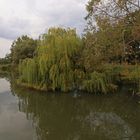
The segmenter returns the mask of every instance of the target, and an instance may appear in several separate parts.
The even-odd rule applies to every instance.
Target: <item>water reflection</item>
[[[33,140],[33,134],[35,134],[33,131],[32,126],[32,122],[27,120],[26,117],[25,113],[19,111],[18,106],[18,98],[13,96],[10,91],[10,86],[9,82],[4,79],[0,79],[0,140]]]
[[[10,83],[8,82],[3,78],[3,80],[1,77],[0,82],[0,93],[6,92],[10,92]]]
[[[118,139],[130,140],[128,139],[135,140],[135,137],[133,136],[134,132],[134,130],[123,120],[118,116],[116,114],[112,113],[107,113],[97,112],[93,113],[93,112],[91,113],[86,117],[84,125],[87,125],[87,123],[90,127],[91,132],[98,133],[99,133],[105,136],[107,138],[116,139],[120,140]]]
[[[83,95],[75,97],[71,94],[52,94],[38,93],[34,91],[26,90],[22,88],[19,88],[14,85],[12,85],[13,94],[17,96],[18,98],[19,111],[25,113],[28,120],[33,120],[33,126],[36,130],[37,140],[94,140],[92,139],[99,140],[140,140],[140,107],[131,96],[124,95],[123,92],[119,94],[113,95],[103,96]]]

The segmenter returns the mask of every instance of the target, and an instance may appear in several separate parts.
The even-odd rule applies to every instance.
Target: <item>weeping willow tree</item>
[[[75,30],[73,29],[52,28],[50,30],[49,28],[48,33],[47,33],[41,36],[40,41],[40,47],[39,45],[36,52],[36,56],[32,59],[27,59],[20,62],[19,67],[19,72],[20,76],[19,81],[29,86],[36,87],[40,89],[47,90],[60,90],[65,92],[74,89],[77,82],[84,78],[84,73],[81,69],[76,68],[75,59],[79,59],[76,56],[82,48],[82,40],[77,35]]]
[[[93,72],[89,74],[88,73],[88,78],[83,81],[83,89],[91,93],[102,93],[106,94],[106,93],[115,91],[117,88],[118,87],[114,84],[113,84],[112,80],[111,75],[107,75],[104,71],[104,73],[97,72],[95,71]]]
[[[109,90],[111,86],[111,80],[109,80],[109,76],[108,76],[104,73],[99,72],[95,72],[87,73],[82,67],[77,64],[80,58],[79,57],[79,53],[82,51],[83,47],[83,42],[81,38],[77,36],[76,31],[72,29],[52,28],[48,30],[48,32],[40,37],[40,43],[38,47],[37,46],[36,54],[33,59],[26,59],[20,62],[19,67],[19,82],[29,87],[47,91],[50,90],[56,91],[57,90],[66,92],[75,89],[85,90],[89,92],[95,93],[99,92],[103,93],[107,93]]]

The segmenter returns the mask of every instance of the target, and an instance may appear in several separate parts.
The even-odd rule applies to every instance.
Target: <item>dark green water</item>
[[[127,89],[121,89],[121,91],[116,94],[103,96],[84,94],[78,95],[74,93],[66,94],[50,94],[38,93],[34,91],[26,90],[22,88],[17,87],[6,80],[1,78],[0,81],[0,140],[140,140],[140,106],[138,98],[133,97],[125,91]]]

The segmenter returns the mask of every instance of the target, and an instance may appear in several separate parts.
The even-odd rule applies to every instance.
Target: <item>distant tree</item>
[[[16,40],[13,42],[11,49],[11,55],[12,63],[14,64],[18,64],[20,60],[22,60],[26,58],[33,58],[33,56],[35,52],[35,50],[37,46],[37,40],[35,40],[25,35],[25,36],[20,37]]]
[[[11,54],[6,54],[5,58],[0,58],[0,65],[11,64]]]

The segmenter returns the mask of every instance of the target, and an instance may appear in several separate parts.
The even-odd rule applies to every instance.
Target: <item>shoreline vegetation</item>
[[[73,91],[79,92],[78,91],[96,94],[105,93],[103,94],[112,93],[116,93],[116,91],[120,88],[118,87],[126,86],[130,85],[129,89],[133,95],[136,94],[140,96],[139,81],[138,82],[139,78],[137,77],[138,78],[130,77],[130,75],[123,75],[121,77],[121,73],[115,78],[118,78],[118,81],[116,81],[116,84],[111,84],[106,87],[107,88],[106,90],[108,91],[101,91],[101,89],[96,89],[95,88],[96,87],[91,87],[95,85],[92,85],[90,88],[88,84],[87,86],[89,87],[83,87],[85,86],[75,89],[77,88],[74,88],[68,91],[62,91],[63,92],[67,93]],[[51,89],[48,89],[44,87],[42,87],[36,84],[36,85],[26,83],[22,82],[18,79],[16,82],[16,85],[26,88],[39,91],[48,92],[54,91],[55,92],[60,91],[62,90],[58,89],[54,90],[50,88]],[[131,76],[135,73],[131,72],[132,75]],[[122,71],[122,75],[123,74],[124,71]],[[81,81],[82,83],[83,85],[83,81]],[[133,67],[132,65],[131,67]],[[93,90],[92,88],[93,88],[94,88]]]
[[[50,87],[50,88],[45,87],[47,86],[42,86],[38,84],[32,84],[25,82],[21,82],[21,81],[19,78],[16,82],[16,84],[22,87],[31,89],[40,91],[44,91],[48,92],[52,91],[56,92],[59,91],[67,93],[67,92],[76,91],[81,91],[89,93],[97,94],[101,94],[101,93],[105,94],[110,93],[114,93],[122,86],[126,86],[130,85],[129,90],[131,90],[132,94],[135,94],[140,95],[140,81],[139,83],[140,75],[140,66],[135,66],[129,65],[125,66],[121,65],[111,65],[109,66],[113,68],[109,70],[111,71],[109,72],[113,72],[109,75],[107,75],[108,73],[95,72],[90,75],[94,74],[93,75],[93,79],[87,80],[85,79],[81,80],[81,83],[75,87],[68,90],[54,89]],[[110,83],[104,83],[107,81],[103,81],[104,79],[102,78],[108,78],[104,75],[109,76]],[[115,72],[116,69],[117,70],[117,69],[119,70]],[[99,81],[98,79],[99,77]],[[112,84],[111,82],[112,80]],[[76,82],[75,84],[77,84]],[[114,73],[113,71],[114,70]],[[87,85],[84,85],[85,84]]]
[[[83,36],[81,37],[76,33],[76,29],[56,27],[50,28],[47,33],[45,33],[35,40],[25,35],[20,37],[14,41],[11,47],[11,53],[6,56],[6,58],[0,60],[0,71],[9,71],[11,66],[11,72],[13,67],[17,74],[17,84],[26,87],[44,91],[59,91],[66,92],[78,90],[79,91],[84,91],[90,93],[101,93],[105,94],[110,93],[114,93],[120,85],[124,84],[129,84],[136,85],[132,92],[134,93],[140,94],[140,7],[132,0],[131,3],[126,3],[122,0],[115,2],[110,0],[105,4],[101,4],[102,0],[90,0],[86,6],[88,13],[86,17],[87,25]],[[115,12],[110,13],[111,9]]]

